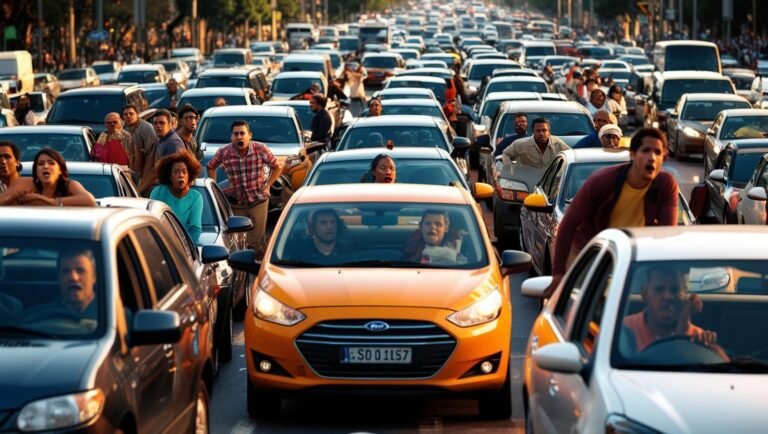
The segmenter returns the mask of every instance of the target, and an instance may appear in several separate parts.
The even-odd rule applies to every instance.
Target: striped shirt
[[[251,141],[246,155],[242,159],[235,145],[231,143],[218,149],[213,158],[208,162],[207,167],[213,170],[222,165],[229,180],[229,186],[223,190],[227,196],[236,198],[238,203],[246,204],[264,200],[269,198],[269,191],[265,191],[267,179],[266,167],[272,170],[280,170],[280,165],[276,158],[264,143]]]

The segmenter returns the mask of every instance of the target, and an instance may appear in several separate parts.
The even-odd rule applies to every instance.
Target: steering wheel
[[[650,344],[638,354],[639,358],[645,359],[647,362],[677,364],[682,363],[686,364],[695,363],[701,363],[706,364],[723,362],[723,351],[718,351],[721,347],[708,346],[701,342],[693,340],[691,336],[683,335],[675,335],[659,339]]]

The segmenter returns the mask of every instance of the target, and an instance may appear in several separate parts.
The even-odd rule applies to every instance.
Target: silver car
[[[527,346],[523,372],[527,433],[595,433],[599,432],[664,433],[764,432],[768,417],[761,398],[768,383],[768,351],[766,347],[768,320],[768,280],[764,271],[768,253],[763,246],[768,242],[768,227],[685,227],[612,229],[601,232],[585,246],[535,322]],[[522,285],[523,295],[541,297],[551,282],[551,276],[528,279]]]

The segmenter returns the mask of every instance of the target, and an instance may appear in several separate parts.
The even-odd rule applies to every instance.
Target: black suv
[[[139,114],[148,109],[148,103],[143,89],[135,85],[107,85],[101,86],[73,89],[60,94],[51,108],[46,119],[46,125],[75,125],[91,127],[97,136],[105,129],[104,124],[105,116],[111,112],[121,113],[124,106],[128,104],[135,104],[139,109]]]

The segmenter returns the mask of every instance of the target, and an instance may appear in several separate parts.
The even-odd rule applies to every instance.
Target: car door
[[[613,276],[615,260],[608,250],[598,261],[594,272],[584,286],[583,294],[575,307],[575,313],[570,316],[567,326],[569,341],[578,347],[587,365],[593,363],[597,349],[597,344],[604,307],[607,299]],[[580,417],[588,413],[596,403],[596,399],[592,394],[584,376],[580,374],[562,374],[551,372],[547,399],[551,401],[551,408],[555,411],[551,414],[557,433],[572,432],[578,432],[578,424]]]
[[[708,195],[710,199],[710,204],[711,210],[718,220],[722,220],[724,208],[726,204],[726,200],[725,195],[728,181],[726,177],[726,182],[715,181],[710,178],[708,173],[706,183],[709,191]],[[727,177],[731,163],[734,159],[735,155],[735,150],[729,147],[721,151],[711,170],[723,169]]]
[[[542,273],[546,273],[546,266],[545,262],[548,240],[551,235],[552,225],[554,224],[553,213],[541,212],[529,212],[528,215],[531,223],[527,229],[530,229],[530,239],[523,239]],[[554,205],[556,199],[552,195],[557,193],[564,164],[564,157],[557,157],[549,166],[543,176],[539,184],[535,187],[534,192],[544,195],[550,205]]]
[[[748,197],[749,190],[754,187],[759,187],[764,189],[768,189],[768,161],[764,156],[757,167],[754,176],[748,185],[740,193],[740,199],[739,208],[742,220],[738,223],[749,224],[755,224],[766,225],[766,201],[755,200]]]
[[[725,118],[724,113],[719,113],[715,119],[711,128],[707,133],[704,140],[704,163],[705,175],[709,172],[714,164],[718,154],[721,149],[721,142],[720,137]]]
[[[572,267],[562,288],[548,304],[533,325],[526,358],[526,367],[524,375],[528,376],[526,382],[529,404],[530,415],[533,419],[535,431],[557,433],[556,422],[561,416],[556,414],[558,404],[551,395],[550,388],[552,381],[556,384],[559,379],[554,373],[538,368],[533,360],[535,355],[540,348],[549,344],[565,342],[567,326],[574,315],[583,291],[587,284],[602,250],[602,246],[593,244],[587,248]]]
[[[673,109],[672,113],[668,116],[666,124],[668,139],[670,143],[670,148],[678,150],[679,143],[678,139],[679,133],[679,129],[680,117],[684,108],[687,99],[684,95],[678,102]],[[672,146],[673,142],[675,146]]]

